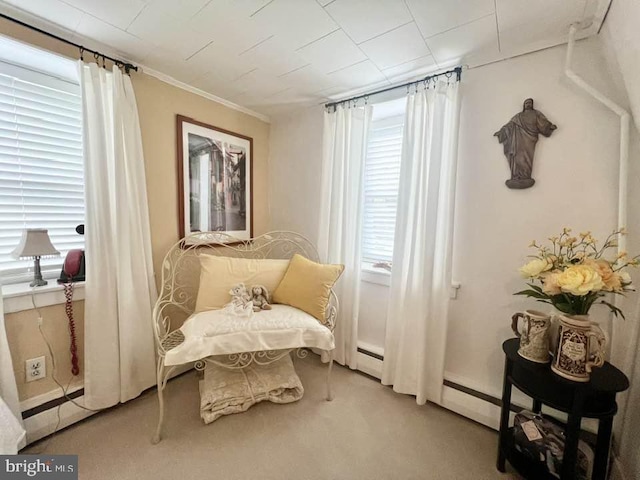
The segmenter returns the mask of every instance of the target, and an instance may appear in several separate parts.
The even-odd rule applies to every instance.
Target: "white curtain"
[[[14,454],[25,445],[25,432],[23,428],[21,412],[15,376],[5,327],[3,299],[2,294],[2,287],[0,284],[0,455]]]
[[[440,403],[443,378],[447,323],[448,300],[451,282],[451,259],[458,129],[458,82],[439,81],[435,86],[408,96],[404,132],[397,214],[383,365],[382,384],[393,385],[395,392],[416,395],[418,404],[424,404],[427,400]]]
[[[336,361],[353,369],[357,368],[357,343],[358,313],[360,293],[361,232],[362,226],[364,164],[368,132],[371,120],[372,110],[370,106],[349,108],[338,106],[334,112],[325,112],[324,127],[320,222],[318,248],[322,261],[344,264],[345,269],[335,289],[339,300],[339,314],[335,331],[336,347],[334,354]]]
[[[152,307],[157,295],[153,275],[148,207],[141,136],[136,101],[131,80],[116,67],[110,72],[96,65],[80,63],[79,67],[83,99],[86,215],[85,242],[86,248],[85,323],[85,400],[88,408],[103,408],[132,399],[155,383],[155,352],[152,325]]]

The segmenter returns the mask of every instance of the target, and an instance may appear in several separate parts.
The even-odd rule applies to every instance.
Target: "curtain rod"
[[[55,39],[59,41],[77,48],[80,50],[80,55],[81,59],[84,52],[92,53],[96,59],[102,58],[104,67],[105,60],[108,60],[112,62],[117,66],[124,68],[127,74],[131,70],[138,71],[138,67],[128,62],[114,58],[94,50],[75,43],[41,29],[4,14],[0,12],[0,17],[39,33]]]
[[[419,80],[413,81],[364,94],[359,95],[346,99],[325,104],[325,108],[335,107],[341,104],[356,101],[360,99],[406,87],[409,88],[414,85],[418,85],[419,84],[441,76],[446,76],[450,77],[455,73],[457,81],[460,81],[462,71],[462,67],[456,67],[454,69],[425,77]]]

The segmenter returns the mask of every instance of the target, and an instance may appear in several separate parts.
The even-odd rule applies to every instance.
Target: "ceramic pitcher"
[[[515,313],[512,317],[512,323],[511,327],[515,334],[520,340],[520,346],[518,352],[522,357],[528,360],[539,363],[548,363],[550,360],[549,349],[550,351],[550,336],[551,316],[534,310],[526,310],[523,312]],[[522,328],[519,328],[519,320],[522,319]]]
[[[588,315],[579,315],[573,316],[559,315],[560,324],[557,349],[551,369],[557,374],[570,380],[581,382],[588,382],[593,367],[603,366],[606,349],[606,336],[597,323],[590,321]]]

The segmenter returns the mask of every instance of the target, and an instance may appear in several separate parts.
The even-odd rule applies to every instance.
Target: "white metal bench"
[[[180,328],[187,318],[194,313],[200,278],[200,255],[204,254],[231,257],[259,259],[290,259],[295,254],[299,254],[315,262],[319,261],[317,250],[307,239],[293,232],[275,231],[260,236],[248,241],[242,241],[221,232],[205,232],[192,234],[175,244],[167,253],[162,263],[162,282],[160,294],[153,311],[154,329],[158,356],[157,373],[157,387],[159,402],[159,419],[156,432],[152,440],[155,445],[161,440],[165,405],[163,393],[170,375],[181,365],[166,365],[165,360],[167,353],[186,342]],[[303,358],[308,354],[307,345],[301,344],[291,348],[282,350],[240,351],[224,355],[208,356],[191,362],[197,370],[203,371],[209,363],[232,369],[245,368],[253,363],[263,365],[275,362],[294,351],[298,357]],[[326,318],[322,324],[333,334],[338,311],[338,302],[335,293],[331,291]],[[332,399],[330,379],[333,361],[333,350],[327,350],[329,358],[327,376],[327,401]]]

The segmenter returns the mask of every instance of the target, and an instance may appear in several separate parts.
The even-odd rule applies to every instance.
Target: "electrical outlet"
[[[26,360],[26,382],[29,382],[41,379],[46,377],[46,363],[45,358],[46,357],[42,356],[37,358]]]

